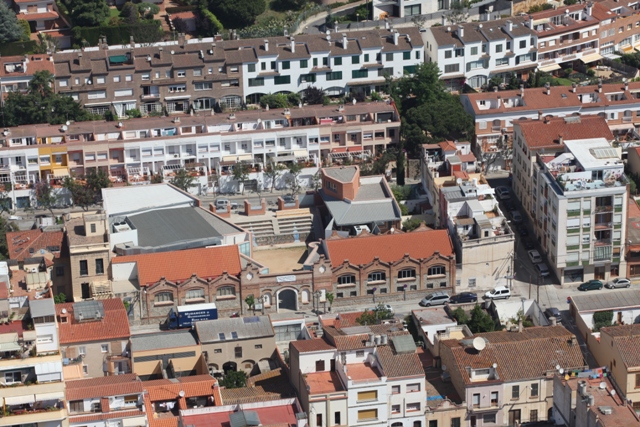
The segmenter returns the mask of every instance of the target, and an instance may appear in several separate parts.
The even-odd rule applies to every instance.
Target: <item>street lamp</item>
[[[320,291],[315,291],[313,294],[316,300],[316,314],[319,310],[319,306],[320,298],[322,294],[322,292]]]
[[[375,286],[372,290],[373,300],[374,305],[376,301],[375,298],[375,293],[377,290],[377,289]]]
[[[261,312],[263,316],[265,313],[265,305],[266,299],[267,299],[265,295],[262,295],[258,300],[260,301],[261,305]]]
[[[403,287],[403,293],[404,301],[406,301],[406,294],[407,284],[404,284]]]

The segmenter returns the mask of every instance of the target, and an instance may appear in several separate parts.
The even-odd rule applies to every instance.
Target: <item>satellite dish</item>
[[[65,124],[68,126],[71,124],[70,121],[67,120]]]
[[[606,383],[604,382],[600,382],[599,387],[602,390],[606,389]]]
[[[562,375],[564,374],[564,369],[562,368],[560,369],[559,370],[559,374]]]
[[[494,370],[495,369],[496,369],[498,365],[496,365],[498,364],[494,362],[492,366]]]
[[[67,312],[67,310],[68,309],[64,308],[61,310],[62,314],[66,314]]]
[[[475,337],[473,341],[473,348],[479,352],[486,348],[486,343],[484,339],[481,337]]]
[[[185,392],[182,390],[180,390],[179,395],[180,397],[184,397],[185,396]]]

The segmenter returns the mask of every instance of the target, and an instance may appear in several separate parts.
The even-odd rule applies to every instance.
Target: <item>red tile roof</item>
[[[317,339],[291,341],[290,344],[293,347],[300,353],[322,351],[335,350],[335,347],[329,344],[324,340],[320,338],[315,338]]]
[[[71,415],[69,421],[72,423],[86,423],[100,421],[109,419],[120,418],[127,418],[131,417],[146,416],[145,412],[143,412],[137,409],[131,410],[121,410],[113,412],[91,414],[75,416]]]
[[[415,259],[423,259],[431,257],[436,252],[445,257],[453,255],[452,243],[447,230],[433,230],[425,228],[419,228],[409,233],[377,235],[361,235],[357,237],[326,240],[327,257],[331,260],[333,268],[340,266],[347,259],[351,265],[365,265],[371,263],[377,256],[381,261],[389,263],[400,260],[406,254]]]
[[[190,278],[194,274],[203,279],[220,277],[225,271],[231,275],[238,275],[241,270],[241,266],[238,248],[234,245],[185,250],[117,257],[111,261],[116,264],[136,262],[137,266],[139,285],[145,286],[157,283],[163,276],[167,281],[185,280]]]
[[[626,368],[634,368],[640,366],[640,324],[632,324],[630,325],[620,325],[601,328],[601,334],[606,334],[612,336],[615,348],[616,346]]]
[[[53,74],[55,70],[54,63],[51,56],[47,54],[33,54],[28,56],[29,61],[26,65],[26,70],[23,72],[7,72],[4,66],[5,64],[18,63],[22,63],[24,60],[24,56],[8,56],[0,58],[0,77],[32,76],[37,72],[46,70],[51,72]],[[24,0],[28,2],[32,0]]]
[[[25,258],[39,256],[41,249],[53,254],[56,258],[60,257],[61,252],[64,242],[64,233],[61,231],[46,232],[39,229],[11,232],[6,234],[9,258],[18,261],[24,261]],[[57,247],[57,251],[53,250]]]
[[[447,141],[449,140],[438,143],[439,147],[444,151],[457,151],[457,148],[455,144],[451,141]]]
[[[77,322],[74,317],[73,303],[56,304],[56,312],[58,317],[63,316],[67,316],[67,322],[58,321],[60,344],[68,344],[92,341],[107,341],[117,339],[129,339],[130,333],[129,322],[125,308],[121,299],[117,298],[100,300],[103,304],[105,317],[101,320]],[[66,314],[61,313],[63,309],[66,309]]]
[[[613,141],[614,137],[604,118],[599,116],[586,116],[582,115],[577,121],[568,122],[563,118],[549,118],[544,121],[534,120],[522,120],[514,121],[514,127],[520,127],[526,144],[529,148],[555,147],[560,148],[559,140],[560,135],[565,140],[572,140],[598,138],[604,138],[609,141]]]
[[[17,14],[17,18],[28,21],[43,20],[53,20],[58,18],[59,16],[57,12],[49,11],[50,12],[32,13],[21,13]]]
[[[121,375],[76,380],[66,381],[66,394],[67,400],[71,401],[101,397],[106,397],[127,394],[143,393],[143,383],[137,378],[136,374],[125,374]]]
[[[144,389],[147,391],[152,402],[172,400],[180,398],[180,390],[185,392],[184,398],[207,396],[214,396],[214,387],[218,381],[209,375],[195,375],[197,376],[183,377],[179,378],[177,383],[167,379],[153,380],[144,382]]]

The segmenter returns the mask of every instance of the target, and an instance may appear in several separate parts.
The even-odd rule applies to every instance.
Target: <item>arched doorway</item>
[[[290,310],[297,311],[298,307],[298,303],[297,292],[291,289],[285,289],[280,291],[279,291],[277,295],[278,311],[283,310]]]
[[[223,364],[223,370],[225,374],[228,372],[233,371],[237,371],[237,364],[234,362],[230,361]]]

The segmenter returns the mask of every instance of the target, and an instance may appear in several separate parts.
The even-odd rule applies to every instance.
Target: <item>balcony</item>
[[[613,227],[613,223],[612,222],[608,222],[604,221],[606,222],[596,222],[594,225],[596,230],[603,229],[609,229]]]
[[[601,205],[595,207],[595,211],[596,213],[611,212],[613,211],[613,206],[611,205]]]
[[[0,419],[0,427],[24,424],[35,425],[35,423],[62,420],[67,417],[67,411],[64,407],[60,408],[64,403],[60,402],[59,405],[39,408],[35,408],[37,407],[26,409],[23,404],[23,409],[13,406],[6,406],[5,413]]]
[[[594,246],[609,246],[612,244],[612,240],[610,239],[597,239],[595,240],[594,241]]]

